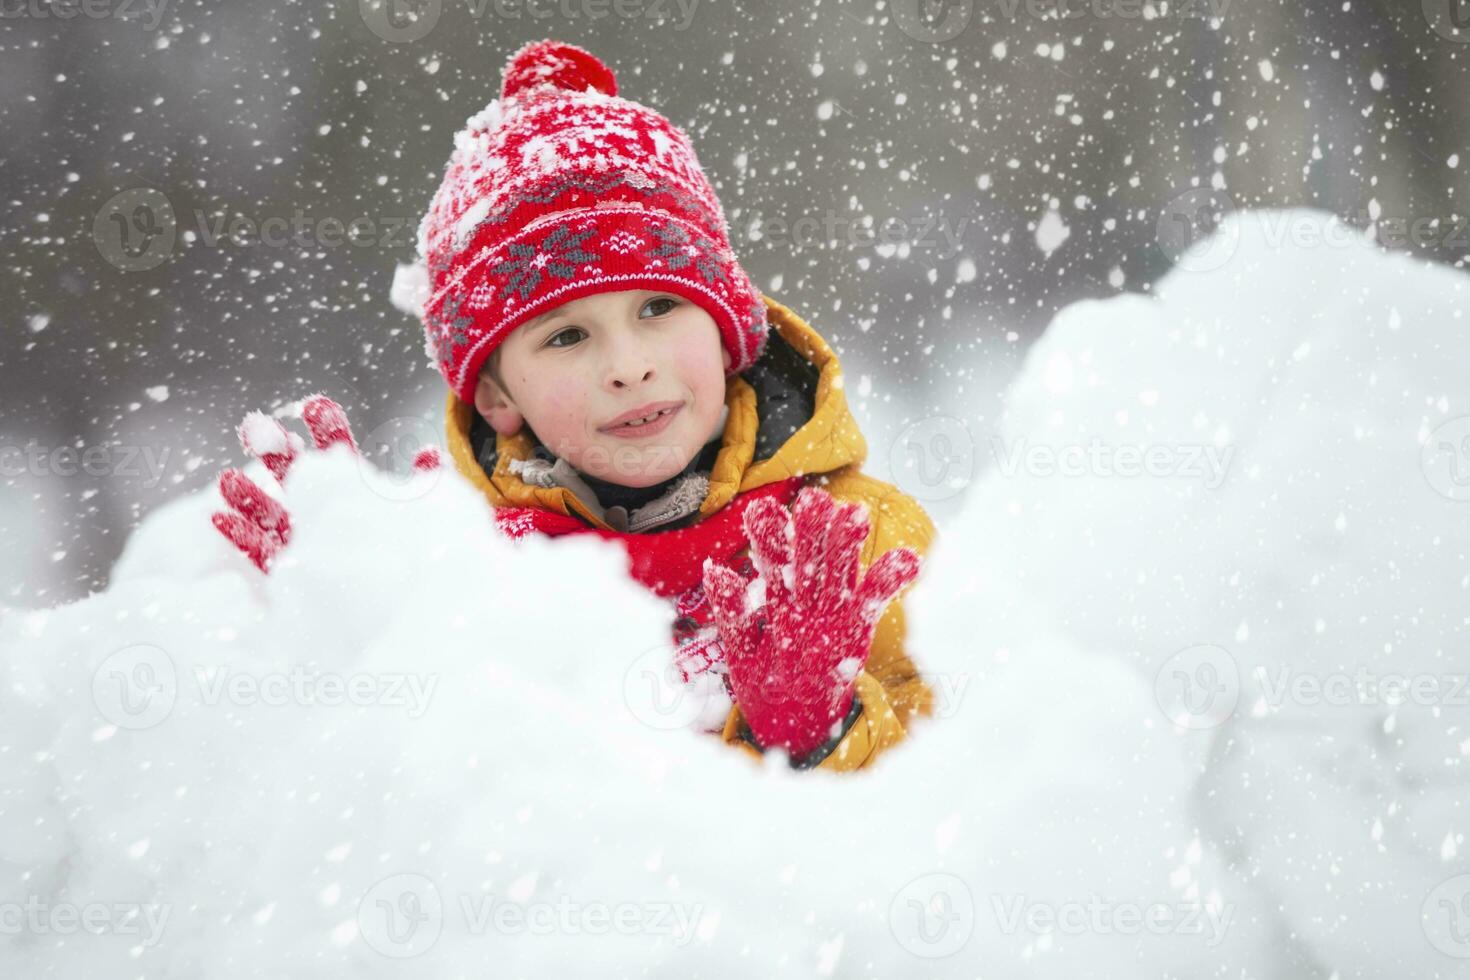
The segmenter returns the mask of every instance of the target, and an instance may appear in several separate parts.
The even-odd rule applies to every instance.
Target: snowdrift
[[[1175,270],[1155,293],[1069,307],[1034,348],[1011,394],[1004,431],[971,436],[994,457],[909,595],[911,652],[940,693],[940,712],[864,774],[792,773],[775,757],[758,766],[699,729],[707,703],[669,681],[666,608],[625,578],[616,546],[593,540],[507,541],[492,532],[486,503],[454,473],[391,477],[339,449],[298,461],[286,492],[297,534],[277,569],[262,578],[209,527],[212,491],[158,509],[135,532],[106,592],[52,611],[5,611],[0,630],[0,976],[292,977],[645,976],[1470,977],[1470,878],[1465,843],[1470,713],[1450,692],[1466,668],[1470,540],[1454,420],[1470,413],[1465,275],[1386,255],[1355,235],[1331,247],[1277,234],[1280,222],[1326,220],[1325,215],[1261,213],[1232,218],[1233,257],[1213,271]],[[1438,679],[1435,698],[1311,698],[1309,688],[1361,670]]]

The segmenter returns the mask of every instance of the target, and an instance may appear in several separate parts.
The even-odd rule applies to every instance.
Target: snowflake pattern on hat
[[[692,240],[689,233],[676,224],[654,225],[654,231],[665,244],[650,253],[654,257],[667,258],[669,268],[678,270],[693,261],[706,281],[725,280],[725,271],[719,261],[719,249],[717,245],[702,236]]]
[[[585,229],[574,236],[570,225],[562,224],[548,236],[533,245],[514,244],[509,247],[511,258],[494,266],[489,270],[491,274],[512,273],[504,286],[504,293],[518,292],[522,300],[527,299],[542,280],[543,270],[564,279],[571,279],[578,274],[578,263],[597,263],[599,256],[580,247],[582,242],[595,234],[596,228]]]
[[[442,362],[452,362],[456,349],[466,347],[470,341],[466,330],[473,321],[471,317],[459,315],[460,306],[464,298],[456,293],[442,307],[434,329],[428,335],[437,342],[434,354]]]

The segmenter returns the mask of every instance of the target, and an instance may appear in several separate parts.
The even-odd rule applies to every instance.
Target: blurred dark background
[[[504,60],[523,43],[548,36],[585,46],[615,69],[622,95],[657,108],[689,133],[725,207],[737,253],[759,287],[805,316],[839,351],[869,444],[869,472],[887,479],[901,433],[951,418],[982,430],[995,422],[1005,384],[1048,319],[1070,301],[1145,289],[1171,265],[1161,217],[1185,200],[1202,234],[1226,207],[1316,205],[1364,228],[1419,222],[1419,234],[1389,243],[1440,263],[1463,263],[1470,249],[1464,216],[1470,142],[1470,0],[1307,2],[1106,0],[791,4],[660,0],[409,0],[254,4],[155,0],[0,1],[0,605],[47,606],[102,588],[132,526],[166,501],[211,485],[220,468],[244,462],[233,429],[249,409],[273,410],[319,389],[343,402],[359,434],[413,416],[439,428],[444,382],[426,363],[419,325],[387,300],[395,264],[412,259],[417,227],[464,121],[497,94]],[[924,500],[941,524],[963,500],[962,488]]]

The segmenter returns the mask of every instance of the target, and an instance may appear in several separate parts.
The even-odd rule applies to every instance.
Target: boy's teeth
[[[658,417],[666,414],[672,409],[665,409],[639,420],[632,420],[621,424],[624,426],[637,427],[641,426]]]

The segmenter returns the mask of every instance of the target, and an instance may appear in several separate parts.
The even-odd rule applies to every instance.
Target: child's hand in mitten
[[[216,512],[211,516],[213,525],[266,573],[273,557],[290,540],[291,524],[288,511],[239,469],[231,468],[221,472],[218,489],[233,512]],[[237,430],[241,444],[246,452],[258,458],[282,485],[290,467],[305,448],[304,441],[275,420],[258,411],[248,414]],[[301,412],[317,448],[324,449],[336,443],[345,443],[355,454],[357,447],[340,404],[326,397],[318,395],[306,399]],[[433,470],[442,465],[438,448],[430,447],[419,452],[412,463],[415,470]]]
[[[758,500],[744,513],[744,525],[758,577],[749,584],[754,594],[747,602],[747,584],[740,574],[707,558],[702,572],[736,700],[756,740],[767,749],[781,745],[797,761],[825,742],[851,706],[856,678],[867,660],[876,625],[889,601],[918,576],[920,560],[913,548],[895,548],[875,560],[859,581],[861,549],[870,529],[865,507],[858,502],[838,506],[826,491],[809,486],[799,492],[791,512],[774,500]]]

